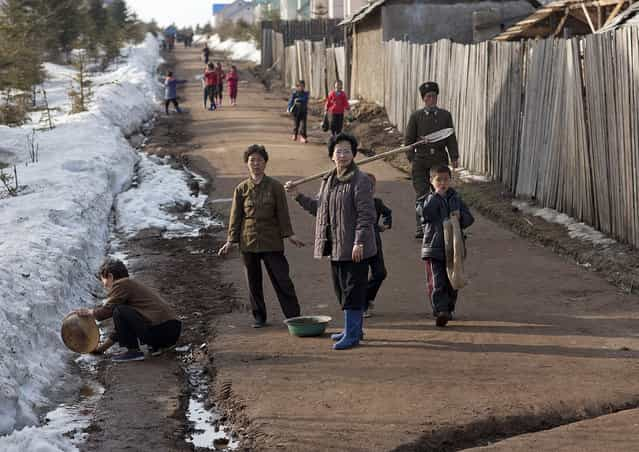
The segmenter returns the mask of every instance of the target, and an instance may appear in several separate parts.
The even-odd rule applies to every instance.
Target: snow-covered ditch
[[[4,332],[0,345],[0,436],[0,450],[71,450],[73,446],[58,424],[40,428],[43,408],[50,406],[49,390],[68,365],[70,354],[61,342],[59,334],[61,319],[75,307],[94,305],[97,282],[95,273],[102,259],[109,236],[109,218],[115,197],[129,185],[139,158],[124,136],[135,130],[153,113],[160,87],[154,74],[159,60],[157,41],[149,35],[143,44],[129,48],[126,62],[115,69],[94,78],[94,96],[88,112],[74,115],[56,115],[56,129],[36,134],[40,150],[39,161],[25,166],[29,156],[23,144],[34,125],[17,128],[0,127],[0,143],[3,163],[17,163],[20,185],[24,187],[17,196],[0,198],[0,329]]]

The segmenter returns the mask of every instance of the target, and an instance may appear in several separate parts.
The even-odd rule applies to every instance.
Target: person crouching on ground
[[[99,274],[102,284],[108,291],[106,302],[103,306],[90,309],[80,309],[75,311],[78,316],[85,317],[94,317],[98,322],[112,317],[115,329],[104,342],[99,345],[94,352],[100,354],[105,352],[116,342],[128,351],[112,356],[112,360],[116,362],[136,361],[144,359],[144,354],[139,348],[140,343],[148,345],[151,349],[151,354],[156,357],[165,350],[174,346],[179,339],[182,327],[181,321],[177,319],[175,312],[158,294],[135,279],[131,279],[124,263],[119,260],[107,259],[101,266]]]
[[[288,105],[287,112],[293,116],[294,124],[293,133],[291,137],[293,141],[297,140],[299,134],[301,143],[307,143],[307,113],[309,94],[305,89],[305,84],[304,80],[299,80],[296,86],[296,90],[291,95]]]
[[[329,156],[335,164],[335,169],[323,178],[319,193],[315,198],[298,193],[290,181],[285,184],[286,190],[295,195],[295,200],[307,211],[316,217],[314,257],[320,259],[325,256],[330,256],[333,283],[337,299],[344,312],[345,319],[344,332],[331,336],[336,342],[332,348],[339,350],[357,346],[363,336],[363,311],[365,307],[369,264],[370,259],[377,254],[374,230],[375,210],[371,180],[358,167],[354,161],[358,144],[353,136],[342,133],[331,138],[328,149]]]
[[[227,77],[227,81],[228,89],[230,100],[232,106],[236,106],[237,95],[238,87],[239,76],[235,65],[233,65]]]
[[[208,97],[210,104],[209,111],[216,111],[216,102],[215,100],[218,80],[218,76],[213,63],[208,63],[203,76],[205,86],[204,91],[204,107],[206,110],[206,102]]]
[[[346,110],[350,110],[350,107],[347,94],[342,90],[342,81],[338,80],[335,82],[334,89],[328,95],[325,106],[325,113],[330,114],[330,128],[332,136],[334,136],[342,132],[344,121],[344,114]]]
[[[265,170],[268,159],[268,154],[264,146],[253,144],[244,153],[244,161],[247,165],[250,177],[238,185],[234,191],[229,221],[227,242],[220,248],[218,254],[224,257],[238,242],[244,266],[252,311],[255,321],[252,327],[260,328],[266,325],[267,315],[263,292],[261,262],[263,262],[276,293],[283,312],[286,318],[296,317],[300,315],[300,308],[294,286],[289,274],[289,265],[284,253],[283,238],[287,238],[290,243],[300,248],[305,245],[294,236],[289,215],[287,201],[283,186],[276,180],[265,175]]]
[[[452,173],[447,164],[430,168],[430,182],[434,190],[418,200],[416,210],[422,221],[424,233],[421,256],[425,262],[428,294],[436,321],[436,326],[441,327],[445,326],[451,318],[455,310],[458,293],[452,286],[447,273],[443,223],[450,218],[451,212],[459,211],[459,222],[462,230],[472,225],[474,219],[461,197],[450,185]]]
[[[374,226],[377,249],[377,253],[369,262],[370,273],[368,281],[366,301],[364,317],[370,317],[375,306],[374,302],[377,294],[383,282],[387,276],[387,272],[384,262],[381,233],[392,228],[392,210],[387,207],[379,197],[374,197],[374,201],[376,213],[376,220]],[[375,195],[376,181],[376,177],[370,173],[366,173],[371,180],[373,193]],[[380,224],[380,218],[383,222]]]
[[[164,84],[165,88],[165,111],[168,116],[169,112],[169,104],[172,103],[179,114],[183,111],[179,107],[177,100],[177,85],[186,83],[186,80],[178,80],[174,77],[172,72],[168,70],[165,80]]]

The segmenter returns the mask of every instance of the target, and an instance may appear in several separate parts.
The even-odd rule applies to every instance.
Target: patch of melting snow
[[[566,227],[570,237],[590,242],[596,245],[609,246],[618,242],[590,226],[571,217],[564,213],[561,213],[553,209],[547,208],[537,208],[524,201],[514,200],[511,204],[524,213],[539,217],[549,222],[559,224]]]
[[[231,430],[230,426],[224,424],[221,416],[216,411],[214,406],[207,408],[205,402],[208,392],[208,386],[205,373],[202,369],[196,366],[192,366],[187,369],[188,378],[191,389],[191,396],[186,414],[187,420],[193,427],[190,434],[187,435],[186,441],[193,444],[197,448],[216,450],[235,450],[239,448],[239,442],[235,434]]]
[[[188,421],[193,423],[193,432],[186,441],[193,444],[195,447],[216,450],[236,450],[239,446],[239,442],[230,438],[227,428],[220,428],[218,423],[220,416],[212,410],[206,408],[203,402],[191,397],[187,411],[187,417]]]
[[[459,167],[456,171],[457,175],[464,181],[479,182],[489,182],[492,180],[488,176],[475,174],[464,168]]]

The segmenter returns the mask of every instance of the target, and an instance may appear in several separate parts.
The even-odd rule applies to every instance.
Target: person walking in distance
[[[237,96],[239,76],[235,65],[233,65],[227,77],[228,90],[231,104],[234,107],[237,103]]]
[[[334,88],[328,95],[325,106],[325,113],[330,114],[330,130],[333,137],[342,132],[344,121],[344,116],[345,110],[350,110],[350,107],[347,94],[343,90],[343,83],[338,79],[335,83]]]
[[[290,138],[294,141],[296,141],[299,135],[301,144],[307,143],[307,112],[309,96],[309,92],[305,90],[305,81],[300,79],[296,85],[296,90],[292,93],[288,103],[287,112],[293,116],[294,122],[293,134]]]
[[[174,76],[172,71],[168,71],[165,80],[164,84],[165,88],[165,111],[168,116],[169,112],[169,104],[172,102],[176,110],[176,112],[181,113],[182,111],[179,106],[177,99],[177,85],[186,83],[186,80],[177,80]]]
[[[216,111],[215,92],[217,88],[217,73],[215,70],[213,63],[209,63],[204,73],[203,77],[205,86],[204,89],[204,106],[206,110],[206,103],[208,97],[210,104],[209,111]]]
[[[459,154],[457,140],[454,132],[449,137],[435,143],[421,144],[410,150],[406,154],[408,159],[411,163],[411,173],[413,186],[417,199],[424,197],[431,189],[429,178],[431,168],[450,164],[455,169],[458,165]],[[410,145],[419,141],[426,135],[448,128],[453,129],[453,121],[450,112],[437,106],[439,87],[436,82],[428,81],[419,86],[419,91],[424,103],[424,107],[412,113],[405,131],[404,144]],[[415,237],[419,239],[423,238],[423,227],[420,216],[416,216],[416,232]]]

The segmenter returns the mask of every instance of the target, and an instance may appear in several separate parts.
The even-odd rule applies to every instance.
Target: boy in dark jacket
[[[307,109],[309,97],[308,91],[305,91],[305,84],[304,80],[299,80],[296,86],[296,90],[292,94],[288,104],[287,112],[293,115],[294,123],[293,135],[291,137],[292,141],[296,141],[299,133],[301,143],[307,143]]]
[[[457,290],[453,289],[447,274],[443,224],[450,216],[452,212],[458,211],[460,226],[462,230],[472,225],[474,219],[458,193],[450,187],[451,171],[447,165],[434,167],[430,171],[430,181],[434,190],[417,201],[417,214],[421,216],[424,232],[421,256],[425,262],[428,292],[437,326],[442,327],[448,323],[454,311],[457,298]]]
[[[385,267],[382,247],[381,232],[392,228],[392,210],[387,207],[379,197],[373,197],[376,213],[376,219],[374,227],[377,247],[377,255],[369,260],[370,275],[368,280],[366,302],[364,317],[371,317],[371,312],[374,308],[374,301],[379,290],[383,282],[387,276],[387,271]],[[376,182],[376,178],[372,173],[367,173],[372,183],[373,195],[375,192]],[[380,218],[383,222],[380,224]]]

